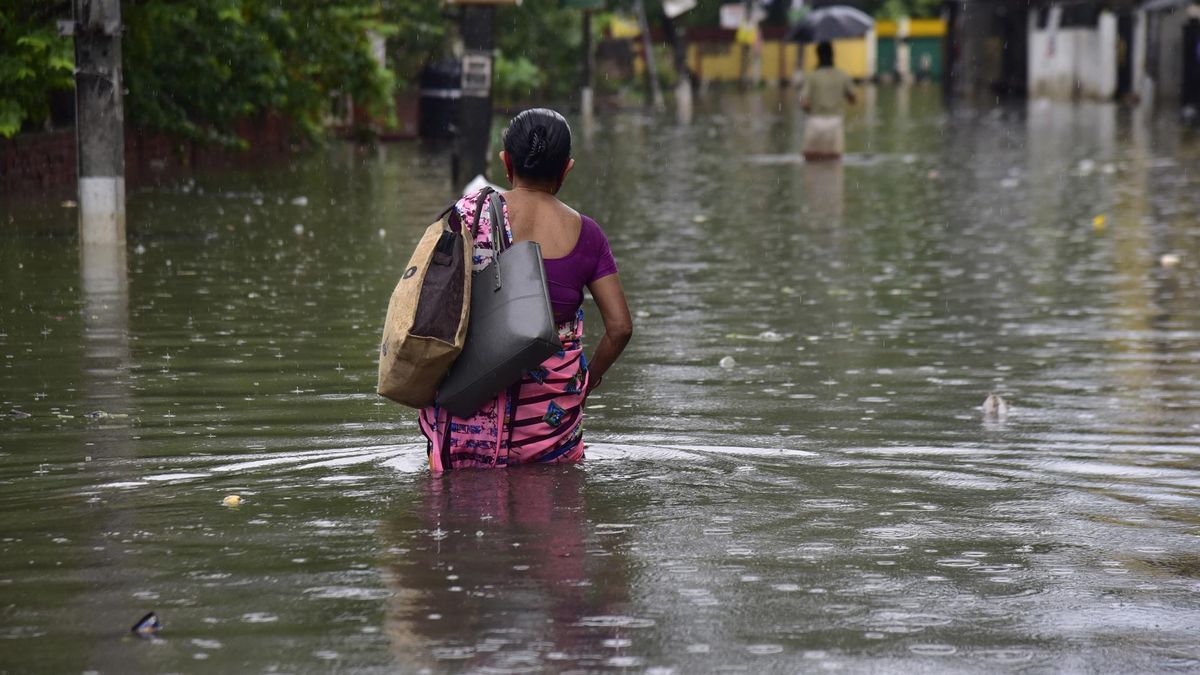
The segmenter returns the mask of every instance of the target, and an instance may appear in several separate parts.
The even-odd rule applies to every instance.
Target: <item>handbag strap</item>
[[[494,191],[490,186],[482,188],[478,197],[471,227],[471,235],[473,240],[478,235],[478,227],[483,207],[488,198]]]
[[[507,235],[499,193],[493,192],[488,196],[489,208],[489,218],[491,225],[491,246],[493,253],[493,260],[492,264],[494,283],[494,291],[499,291],[502,285],[500,271],[500,253],[508,249]]]

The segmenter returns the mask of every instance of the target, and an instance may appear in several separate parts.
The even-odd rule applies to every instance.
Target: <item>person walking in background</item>
[[[472,264],[477,272],[491,264],[490,240],[492,227],[504,227],[503,235],[512,242],[533,241],[541,246],[551,302],[562,349],[467,418],[457,418],[435,404],[421,410],[417,422],[427,439],[431,470],[436,472],[462,468],[502,467],[516,464],[582,461],[584,454],[582,421],[585,400],[623,351],[632,334],[632,322],[608,240],[598,224],[560,201],[556,196],[576,160],[571,158],[571,130],[566,120],[557,112],[542,108],[524,111],[513,118],[503,135],[502,161],[513,189],[502,194],[503,223],[492,223],[487,209],[481,211]],[[583,290],[588,288],[600,312],[605,331],[589,361],[583,352]],[[455,206],[461,223],[471,222],[479,195],[476,191],[463,197]]]
[[[844,130],[843,120],[847,104],[853,104],[856,100],[851,78],[844,72],[834,66],[833,48],[831,42],[820,42],[817,47],[818,68],[806,77],[800,96],[801,107],[808,115],[805,127],[804,156],[807,161],[840,159],[844,152]]]

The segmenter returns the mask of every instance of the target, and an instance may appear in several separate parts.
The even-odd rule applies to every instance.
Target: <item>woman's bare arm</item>
[[[598,307],[605,329],[604,333],[588,365],[589,375],[589,391],[599,385],[604,374],[618,358],[631,338],[633,329],[632,320],[618,274],[614,273],[596,280],[588,285],[589,290]]]

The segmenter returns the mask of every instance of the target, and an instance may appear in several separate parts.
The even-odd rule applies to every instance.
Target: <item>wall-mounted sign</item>
[[[484,52],[473,52],[465,54],[462,61],[462,96],[488,97],[490,93],[492,74],[492,58],[490,53]]]
[[[721,28],[734,30],[746,24],[756,24],[764,20],[767,16],[766,11],[755,2],[747,13],[745,4],[741,2],[723,4],[720,8],[720,24]]]
[[[697,4],[697,0],[662,0],[662,8],[664,13],[668,18],[673,19],[690,10],[695,8]]]

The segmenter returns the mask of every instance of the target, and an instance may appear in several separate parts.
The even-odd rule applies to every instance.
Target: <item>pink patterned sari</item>
[[[582,436],[583,405],[588,379],[587,364],[583,349],[583,312],[580,308],[573,319],[558,324],[558,332],[563,348],[534,369],[526,372],[522,379],[485,404],[472,417],[458,418],[435,404],[419,410],[418,425],[428,441],[430,468],[434,473],[463,468],[489,468],[531,463],[577,462],[583,459],[585,447]],[[481,214],[475,242],[474,269],[478,271],[491,263],[490,244],[491,225],[486,207]],[[456,206],[463,222],[469,224],[478,194],[466,195]],[[506,203],[503,208],[506,234],[511,239]]]

